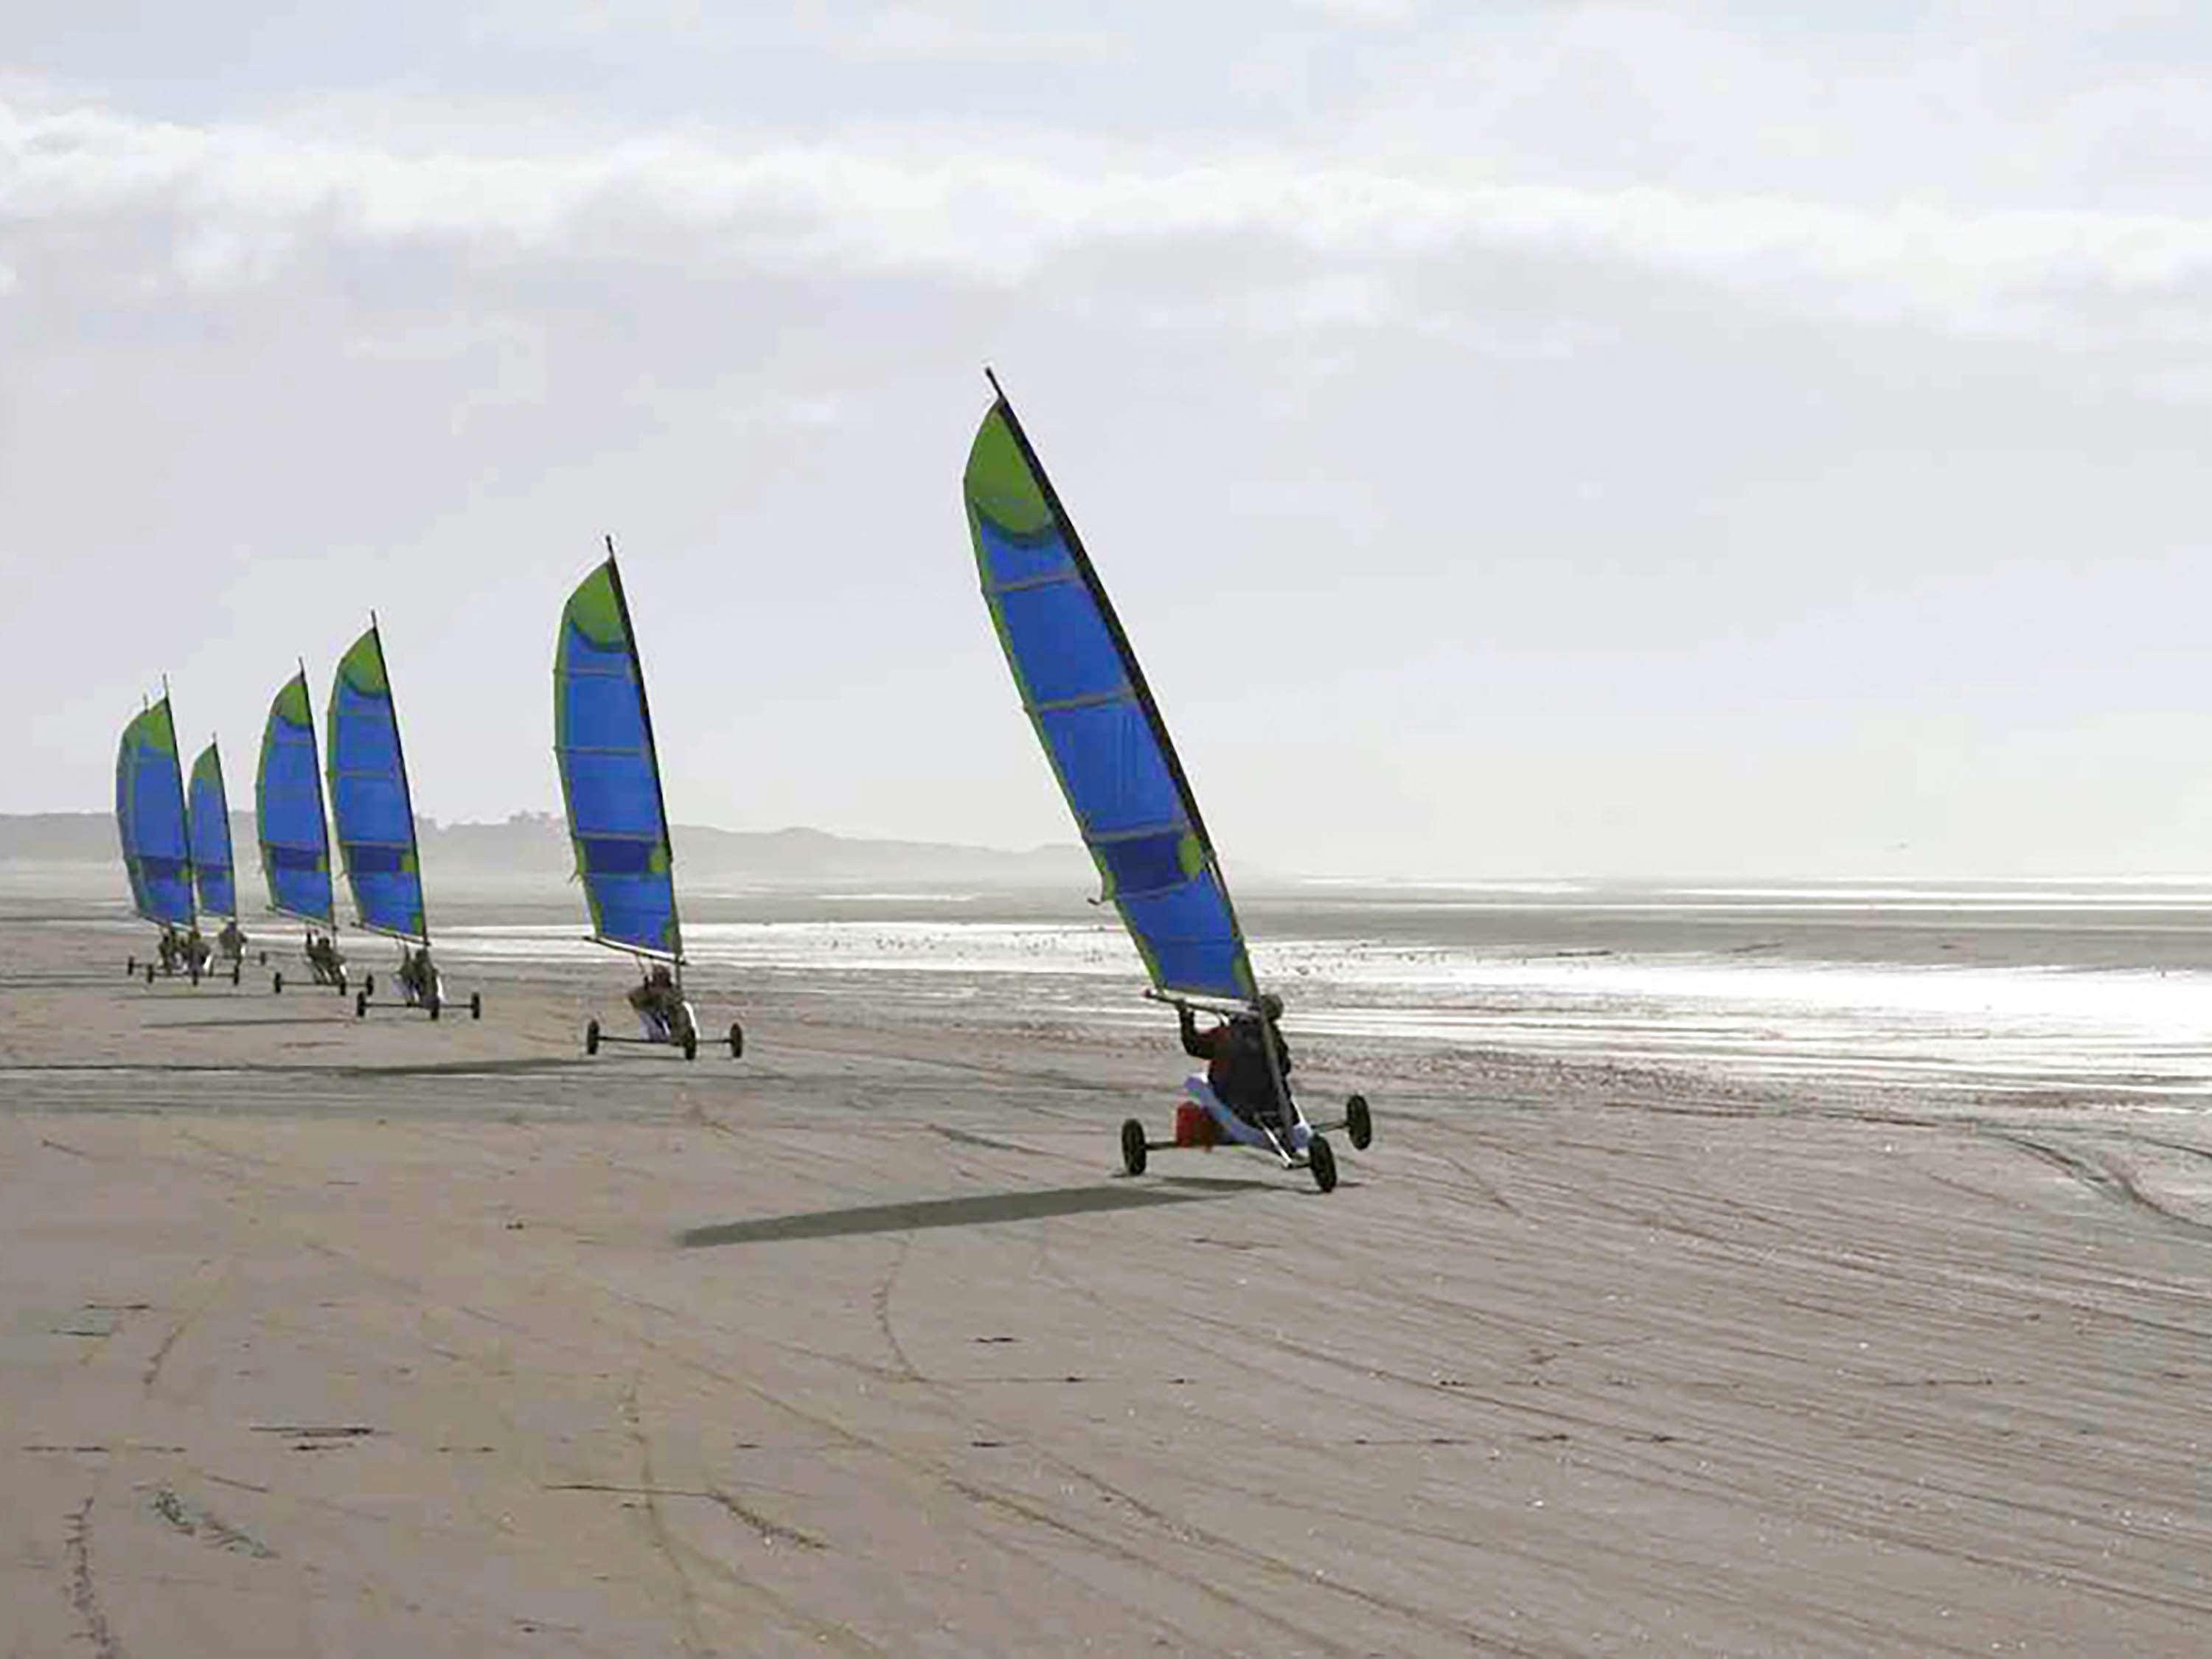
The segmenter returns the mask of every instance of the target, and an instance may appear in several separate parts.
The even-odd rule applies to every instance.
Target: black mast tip
[[[996,398],[1005,402],[1006,395],[992,365],[986,363],[983,367],[983,373]]]

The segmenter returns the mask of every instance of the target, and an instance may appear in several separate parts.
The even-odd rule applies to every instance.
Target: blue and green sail
[[[166,694],[128,723],[119,742],[117,770],[117,819],[135,912],[148,921],[187,928],[195,923],[191,854],[185,798],[170,702]]]
[[[327,761],[330,801],[340,854],[361,927],[404,939],[428,942],[416,836],[398,721],[379,630],[374,621],[337,663],[327,710]]]
[[[195,760],[189,781],[189,842],[201,913],[233,918],[237,915],[232,840],[225,787],[217,744],[212,741]]]
[[[582,580],[568,599],[559,623],[554,666],[556,750],[578,878],[585,891],[595,939],[603,945],[680,962],[681,938],[674,892],[669,830],[642,672],[621,579],[611,550],[609,557]]]
[[[983,420],[967,460],[963,488],[982,591],[1023,702],[1100,874],[1105,896],[1114,902],[1160,994],[1252,1002],[1258,995],[1243,938],[1194,798],[1138,662],[1097,574],[1010,405],[1001,394]]]
[[[324,799],[324,781],[305,666],[275,695],[264,727],[256,779],[257,833],[270,908],[281,914],[328,928],[335,927],[333,882]]]

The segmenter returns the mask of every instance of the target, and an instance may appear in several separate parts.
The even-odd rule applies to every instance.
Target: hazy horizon
[[[976,593],[957,481],[995,363],[1096,559],[1165,711],[1228,870],[1426,878],[2181,874],[2212,863],[2212,690],[2203,663],[2212,422],[2212,18],[2180,5],[2008,5],[1505,4],[1476,15],[1413,0],[1095,9],[1042,0],[1012,22],[978,3],[810,3],[720,14],[675,0],[398,2],[372,20],[220,0],[185,13],[38,0],[14,9],[0,84],[0,514],[17,643],[0,662],[0,706],[30,713],[0,775],[0,811],[97,810],[109,801],[117,733],[166,672],[188,754],[218,732],[242,799],[268,700],[304,653],[319,711],[337,656],[378,611],[421,811],[444,823],[558,807],[549,701],[552,629],[566,592],[617,536],[678,821],[1021,848],[1073,841]]]

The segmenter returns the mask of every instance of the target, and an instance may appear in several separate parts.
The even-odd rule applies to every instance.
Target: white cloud
[[[0,109],[0,208],[25,235],[42,226],[157,216],[176,226],[175,267],[195,284],[264,281],[301,239],[459,240],[489,254],[539,250],[589,258],[947,272],[988,283],[1016,282],[1071,251],[1182,237],[1261,238],[1313,256],[1370,265],[1516,252],[1565,256],[1691,277],[1812,307],[1911,316],[1970,331],[2039,335],[2096,304],[2140,303],[2143,326],[2197,313],[2197,289],[2212,276],[2212,216],[2036,209],[1965,209],[1929,200],[1863,205],[1644,185],[1607,186],[1498,178],[1469,166],[1341,162],[1289,152],[1231,152],[1176,162],[1133,148],[1044,160],[970,135],[912,135],[904,142],[669,131],[575,147],[564,153],[505,151],[489,135],[425,153],[294,137],[275,126],[165,125],[84,106],[53,112]]]
[[[1421,10],[1414,0],[1295,0],[1296,9],[1321,17],[1331,22],[1358,27],[1400,27],[1414,21]]]

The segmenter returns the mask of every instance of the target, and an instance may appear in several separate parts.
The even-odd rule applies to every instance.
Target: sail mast
[[[412,806],[411,783],[405,762],[396,696],[392,690],[387,661],[381,641],[380,629],[376,614],[372,608],[370,633],[374,643],[379,670],[385,681],[385,694],[390,708],[395,760],[404,811],[409,849],[415,861],[417,891],[422,893],[419,918],[422,922],[422,942],[426,950],[430,944],[427,912],[427,893],[422,891],[419,842]]]
[[[190,810],[182,768],[180,747],[178,742],[169,684],[165,672],[162,678],[163,696],[161,704],[168,729],[171,768],[178,786],[180,820],[184,831],[182,872],[190,927],[197,929],[199,913],[196,862],[192,856]]]
[[[670,896],[671,915],[675,933],[673,961],[679,975],[684,963],[680,916],[674,895],[672,828],[665,805],[665,792],[641,659],[617,560],[615,545],[611,533],[605,536],[610,582],[636,684],[641,719],[647,743],[664,844],[667,847],[671,874]]]

